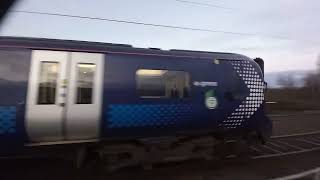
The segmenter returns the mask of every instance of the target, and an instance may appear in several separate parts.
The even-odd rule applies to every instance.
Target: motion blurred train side
[[[105,149],[113,143],[138,142],[140,143],[147,139],[161,139],[189,138],[205,136],[220,140],[229,137],[238,137],[245,139],[250,136],[255,137],[260,141],[266,141],[271,134],[272,126],[264,111],[264,97],[265,85],[263,77],[263,61],[259,59],[255,61],[243,55],[228,53],[204,52],[180,50],[162,50],[154,48],[135,48],[129,45],[63,40],[9,37],[0,37],[0,151],[2,156],[20,153],[28,147],[55,145],[77,144],[94,146],[104,144]]]

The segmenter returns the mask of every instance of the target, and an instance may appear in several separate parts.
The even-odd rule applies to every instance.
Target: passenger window
[[[76,87],[77,89],[76,104],[92,104],[93,89],[94,77],[96,66],[95,64],[91,64],[87,63],[86,64],[82,63],[78,64],[77,65],[77,83]]]
[[[51,104],[55,104],[57,85],[58,76],[59,68],[59,63],[55,62],[41,62],[40,66],[39,83],[38,95],[38,99],[37,103],[41,105],[41,104],[46,105]]]
[[[141,69],[136,72],[137,90],[140,97],[147,98],[184,98],[189,97],[190,91],[190,86],[189,73],[182,71],[157,70]]]

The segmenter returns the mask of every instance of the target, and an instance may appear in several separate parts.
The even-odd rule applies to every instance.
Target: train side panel
[[[224,132],[224,130],[229,128],[224,126],[225,122],[223,122],[242,102],[250,94],[244,82],[234,69],[229,60],[218,60],[214,57],[205,59],[173,57],[133,55],[107,54],[106,57],[104,98],[102,127],[103,137],[112,138],[129,138],[159,136],[181,135],[202,134],[210,132]],[[190,74],[190,88],[189,97],[183,98],[146,98],[139,95],[137,88],[137,73],[141,69],[177,71],[182,71]],[[228,95],[238,97],[229,99]]]
[[[6,49],[2,48],[4,49],[0,49],[0,142],[1,146],[0,151],[2,153],[14,153],[19,150],[21,150],[21,148],[27,139],[26,134],[24,120],[25,109],[28,78],[30,62],[31,51],[22,49]]]

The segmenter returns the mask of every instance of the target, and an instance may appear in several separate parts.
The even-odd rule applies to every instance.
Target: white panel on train
[[[93,53],[83,53],[56,51],[33,50],[32,56],[28,88],[26,114],[27,133],[31,141],[36,142],[54,141],[78,139],[90,139],[97,138],[99,134],[100,117],[102,101],[103,71],[104,65],[104,55]]]
[[[68,52],[48,51],[40,51],[36,50],[32,52],[31,67],[29,77],[28,91],[26,107],[26,120],[27,132],[30,138],[34,141],[54,141],[63,139],[63,113],[64,109],[60,105],[63,101],[59,94],[63,93],[62,83],[66,76],[66,65],[68,58]]]
[[[97,138],[99,134],[100,116],[101,112],[102,98],[103,81],[104,57],[102,54],[86,53],[81,53],[73,52],[71,56],[72,59],[70,67],[70,81],[68,89],[68,96],[66,114],[67,118],[66,123],[66,139],[86,139]]]

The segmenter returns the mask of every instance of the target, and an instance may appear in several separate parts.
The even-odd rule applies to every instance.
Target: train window
[[[40,74],[38,94],[38,99],[37,103],[40,104],[46,105],[51,104],[55,104],[56,94],[57,84],[59,68],[59,63],[55,62],[41,62],[40,67]]]
[[[94,77],[96,66],[95,64],[91,64],[87,63],[86,64],[82,63],[77,64],[77,66],[78,71],[76,72],[78,73],[77,76],[78,78],[76,87],[77,89],[76,103],[79,104],[92,104],[93,89],[93,85]]]
[[[190,86],[189,73],[182,71],[157,70],[145,69],[139,69],[136,73],[137,89],[139,96],[145,98],[185,98],[189,96],[190,92]]]

